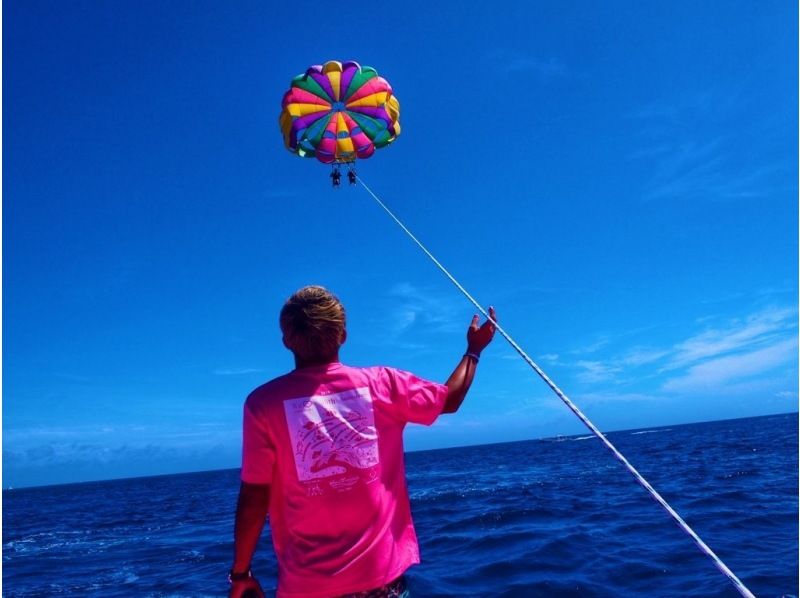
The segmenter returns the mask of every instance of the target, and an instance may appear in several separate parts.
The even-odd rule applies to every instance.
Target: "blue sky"
[[[797,411],[797,6],[786,2],[556,3],[509,2],[501,6],[411,2],[370,9],[311,2],[301,12],[288,3],[26,2],[4,1],[3,104],[3,487],[233,467],[238,466],[242,401],[251,388],[293,366],[281,344],[276,315],[287,295],[304,284],[323,284],[336,292],[348,308],[349,338],[341,359],[355,365],[389,364],[444,381],[464,349],[463,335],[473,310],[360,188],[331,190],[326,168],[284,150],[277,123],[281,98],[292,77],[313,63],[349,58],[374,67],[391,82],[401,103],[402,136],[359,167],[359,173],[481,302],[495,305],[504,326],[602,430],[612,430]],[[581,425],[500,338],[484,355],[476,383],[462,410],[430,427],[407,430],[408,450],[580,433]]]

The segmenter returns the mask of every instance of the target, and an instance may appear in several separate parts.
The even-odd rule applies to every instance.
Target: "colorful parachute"
[[[309,68],[306,73],[295,77],[283,98],[279,122],[287,149],[303,157],[315,157],[323,163],[345,163],[370,157],[376,149],[390,144],[400,134],[399,115],[399,103],[387,81],[379,76],[374,68],[361,66],[355,62],[330,61],[321,66],[316,65]]]

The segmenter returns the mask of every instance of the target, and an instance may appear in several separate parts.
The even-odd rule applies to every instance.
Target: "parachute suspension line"
[[[357,177],[358,181],[375,201],[431,260],[439,269],[478,310],[481,314],[495,325],[496,329],[522,358],[581,421],[611,452],[618,461],[633,475],[636,480],[667,513],[684,532],[690,536],[699,549],[711,559],[719,571],[729,579],[742,596],[749,598],[756,598],[744,584],[666,501],[606,437],[525,352],[520,346],[489,314],[399,219],[367,185],[361,178]]]

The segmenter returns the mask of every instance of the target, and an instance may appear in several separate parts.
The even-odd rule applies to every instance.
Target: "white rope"
[[[715,565],[733,584],[742,596],[749,598],[755,598],[755,596],[683,519],[588,418],[564,393],[527,354],[518,344],[487,312],[379,198],[365,183],[361,178],[357,177],[359,182],[378,204],[424,252],[442,272],[477,309],[484,316],[494,324],[497,330],[523,359],[541,378],[594,435],[599,438],[602,442],[633,476],[636,480],[650,495],[672,518],[683,531],[690,536],[700,550],[713,560]]]

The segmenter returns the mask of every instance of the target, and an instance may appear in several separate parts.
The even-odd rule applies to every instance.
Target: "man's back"
[[[271,492],[269,513],[274,545],[279,563],[279,596],[331,596],[381,586],[401,575],[410,565],[420,562],[410,511],[404,473],[402,434],[406,422],[431,424],[441,412],[447,396],[447,387],[392,368],[353,368],[334,363],[297,369],[254,390],[245,404],[242,481],[253,484],[270,484]]]
[[[339,350],[347,338],[345,309],[337,297],[321,286],[305,286],[289,297],[279,314],[283,345],[292,352],[297,369],[254,390],[244,407],[242,480],[234,525],[234,562],[229,574],[230,598],[244,598],[249,592],[263,597],[263,590],[251,571],[251,562],[268,513],[270,517],[272,538],[278,561],[278,597],[324,598],[346,595],[381,597],[407,595],[403,572],[421,559],[411,517],[404,470],[402,433],[406,422],[431,424],[440,413],[456,413],[471,385],[482,350],[493,340],[495,312],[489,307],[490,319],[480,325],[476,314],[466,332],[467,348],[444,385],[426,381],[406,372],[389,368],[350,368],[339,363]]]

